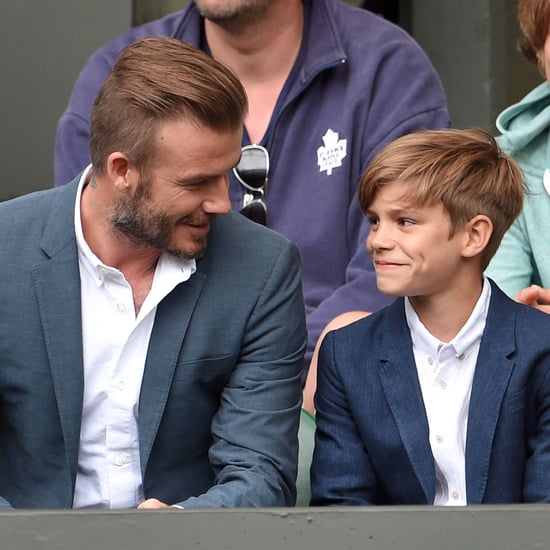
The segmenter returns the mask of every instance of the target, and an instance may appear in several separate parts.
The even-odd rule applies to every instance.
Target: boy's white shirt
[[[430,333],[422,323],[411,304],[409,298],[405,296],[405,313],[411,336],[415,361],[429,426],[430,443],[435,462],[436,474],[436,489],[434,505],[467,505],[466,490],[465,453],[469,405],[473,379],[481,340],[485,327],[491,294],[490,282],[484,277],[482,292],[469,318],[456,336],[448,343],[441,342]]]

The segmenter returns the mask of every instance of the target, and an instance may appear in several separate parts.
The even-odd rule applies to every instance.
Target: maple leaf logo
[[[339,133],[329,128],[322,138],[324,145],[318,148],[317,153],[317,163],[320,169],[320,172],[326,171],[328,176],[332,175],[332,170],[337,167],[342,166],[342,161],[347,155],[347,139],[339,139]]]

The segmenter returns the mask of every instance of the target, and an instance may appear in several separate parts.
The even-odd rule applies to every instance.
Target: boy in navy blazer
[[[391,306],[327,335],[320,348],[316,397],[317,429],[312,469],[312,505],[426,504],[451,505],[490,503],[549,502],[550,496],[550,316],[510,300],[483,273],[506,231],[521,210],[524,191],[522,175],[515,162],[501,152],[491,135],[481,130],[422,131],[397,139],[378,154],[360,180],[359,202],[372,227],[366,246],[375,266],[378,289],[398,298]]]

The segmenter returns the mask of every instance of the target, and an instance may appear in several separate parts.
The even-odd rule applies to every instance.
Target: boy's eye
[[[367,217],[368,221],[371,226],[375,226],[379,224],[379,219],[374,217]]]
[[[401,218],[399,221],[399,222],[401,225],[406,227],[414,225],[415,223],[413,220],[405,218]]]

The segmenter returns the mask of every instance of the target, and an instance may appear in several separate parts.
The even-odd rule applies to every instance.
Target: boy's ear
[[[493,231],[493,224],[490,218],[485,215],[479,214],[470,220],[466,225],[464,229],[465,231],[463,248],[462,253],[463,257],[473,257],[478,255],[486,248]]]

